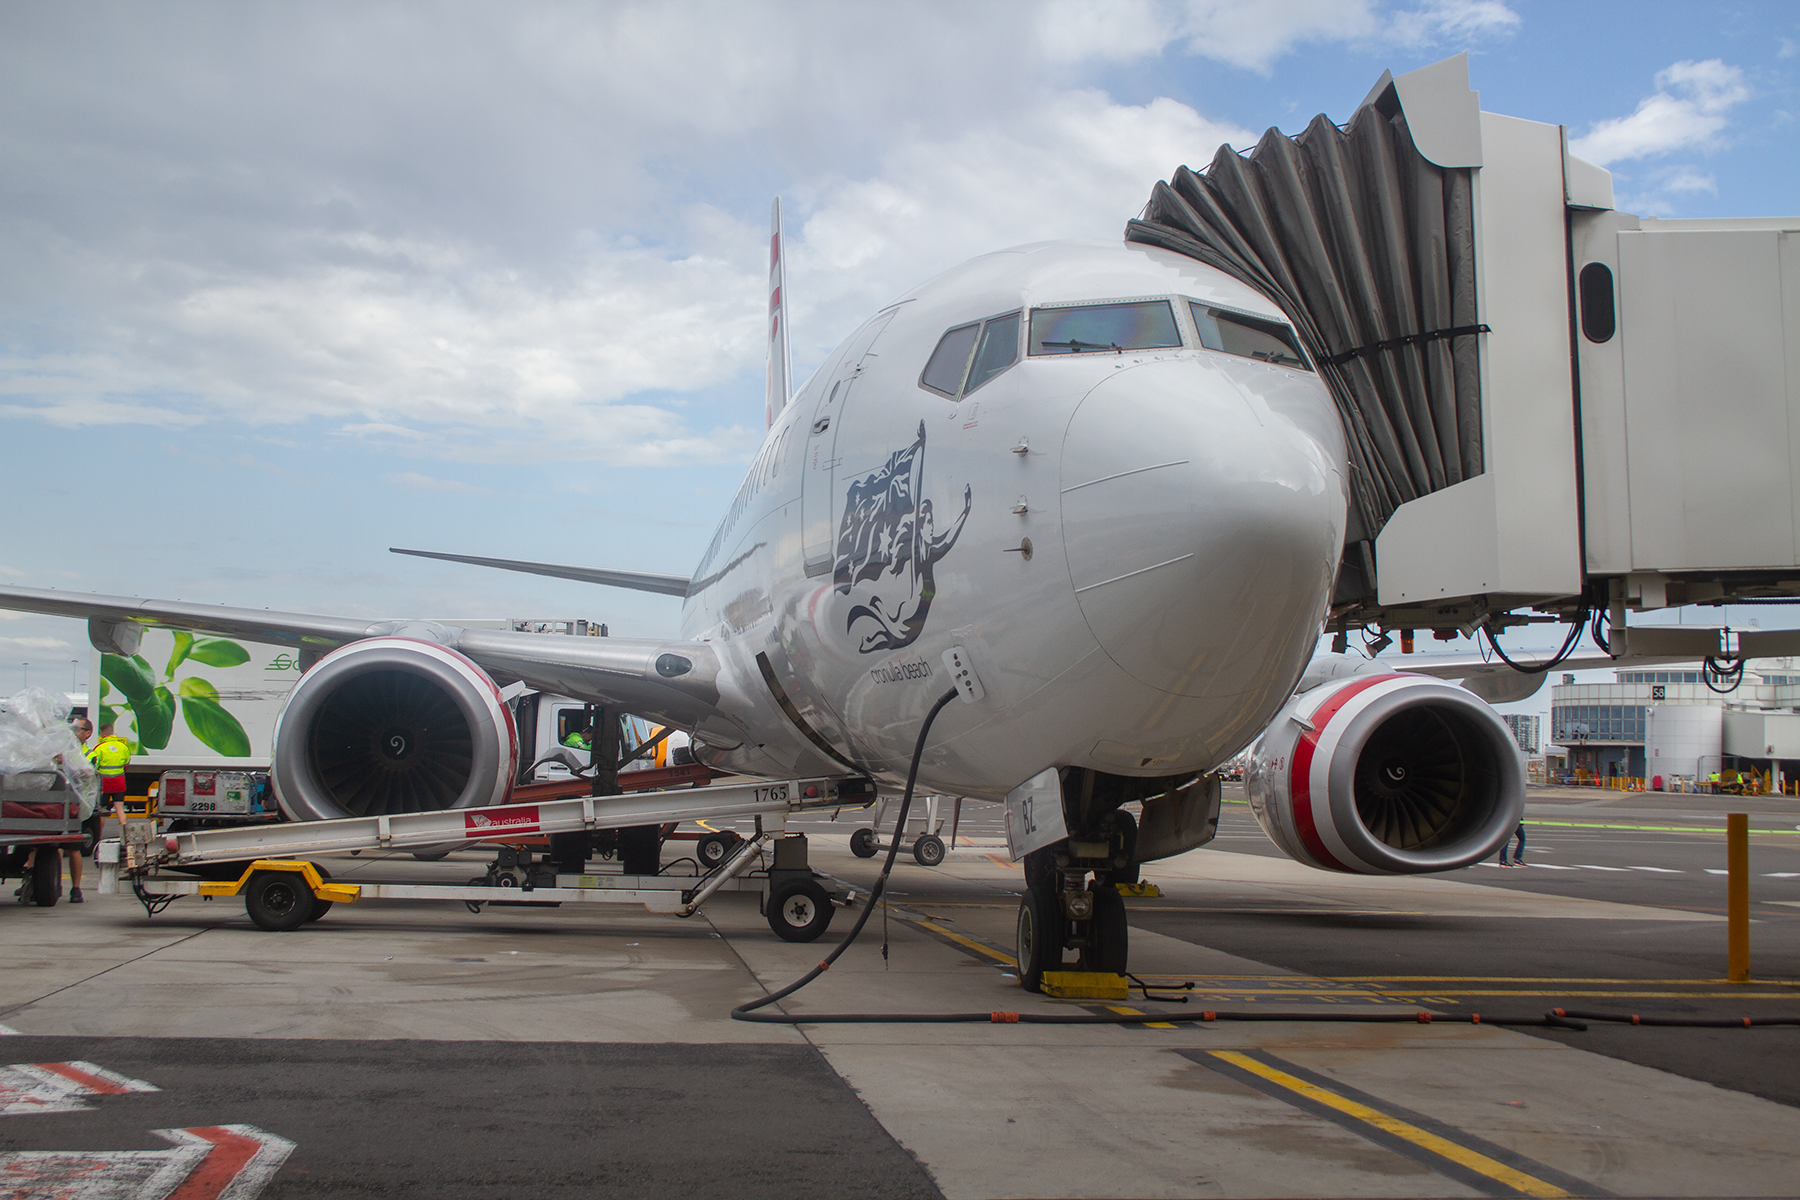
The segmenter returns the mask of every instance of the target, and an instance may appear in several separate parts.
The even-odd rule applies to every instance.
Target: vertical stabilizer
[[[769,290],[769,313],[765,412],[765,427],[771,426],[788,402],[790,391],[790,355],[784,291],[784,252],[780,201],[777,196],[772,206],[771,223]]]

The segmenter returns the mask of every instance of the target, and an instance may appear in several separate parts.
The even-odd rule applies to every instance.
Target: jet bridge
[[[1663,221],[1616,212],[1610,173],[1569,153],[1566,128],[1481,111],[1462,55],[1396,78],[1385,74],[1345,127],[1320,117],[1293,139],[1272,129],[1248,155],[1223,147],[1202,173],[1182,168],[1157,190],[1126,238],[1175,250],[1222,268],[1266,292],[1291,315],[1342,415],[1350,448],[1351,525],[1332,612],[1333,627],[1468,631],[1607,612],[1621,631],[1628,611],[1800,595],[1800,218]],[[1796,653],[1785,644],[1722,645],[1717,632],[1688,629],[1678,647],[1660,629],[1631,631],[1632,653]]]

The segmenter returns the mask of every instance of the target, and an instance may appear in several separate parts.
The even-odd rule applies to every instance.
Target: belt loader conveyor
[[[718,890],[762,890],[771,929],[788,941],[812,941],[826,930],[834,907],[852,902],[847,887],[834,896],[816,880],[807,862],[805,836],[784,834],[786,815],[809,809],[865,804],[874,799],[872,787],[861,778],[816,778],[713,786],[634,795],[577,797],[468,809],[158,834],[150,822],[128,822],[123,841],[107,841],[97,849],[101,892],[134,892],[153,916],[180,895],[244,895],[248,914],[262,929],[289,930],[321,917],[333,903],[397,898],[459,900],[479,912],[479,904],[633,903],[656,911],[689,917]],[[413,883],[332,883],[329,872],[299,856],[362,850],[436,848],[459,841],[476,842],[733,817],[755,817],[758,829],[712,870],[696,877],[608,874],[559,874],[548,880],[532,870],[528,851],[521,866],[505,852],[486,877],[462,886]],[[178,873],[208,864],[249,862],[236,880],[205,880]],[[772,840],[773,863],[762,877],[746,876]]]

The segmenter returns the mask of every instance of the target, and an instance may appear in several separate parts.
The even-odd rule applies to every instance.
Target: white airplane
[[[500,689],[513,682],[618,708],[692,732],[695,757],[722,770],[779,778],[851,773],[899,789],[927,714],[961,669],[981,699],[945,708],[922,748],[919,790],[1005,801],[1028,871],[1020,918],[1021,978],[1029,988],[1075,950],[1090,969],[1123,970],[1127,930],[1114,882],[1209,839],[1217,819],[1218,785],[1206,775],[1262,735],[1249,775],[1256,816],[1283,851],[1314,866],[1366,874],[1451,870],[1492,854],[1518,824],[1525,792],[1518,757],[1503,723],[1481,699],[1442,680],[1315,653],[1346,531],[1346,453],[1339,415],[1281,310],[1242,282],[1177,253],[1131,243],[1042,243],[981,256],[914,289],[861,325],[791,397],[778,204],[772,242],[767,435],[692,578],[405,551],[684,597],[678,639],[572,638],[0,587],[0,606],[87,619],[96,648],[129,656],[143,626],[169,626],[297,647],[307,668],[279,722],[272,775],[283,810],[299,820],[503,803],[517,774],[518,743]],[[1142,801],[1141,829],[1120,805]]]

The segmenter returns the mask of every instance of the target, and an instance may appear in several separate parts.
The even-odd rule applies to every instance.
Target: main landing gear
[[[1028,854],[1024,861],[1026,887],[1018,910],[1016,952],[1020,985],[1030,992],[1041,991],[1045,971],[1075,971],[1123,975],[1128,965],[1129,935],[1124,903],[1117,885],[1136,882],[1137,868],[1132,859],[1135,843],[1136,824],[1128,811],[1116,810],[1105,818],[1092,839],[1068,838]]]

